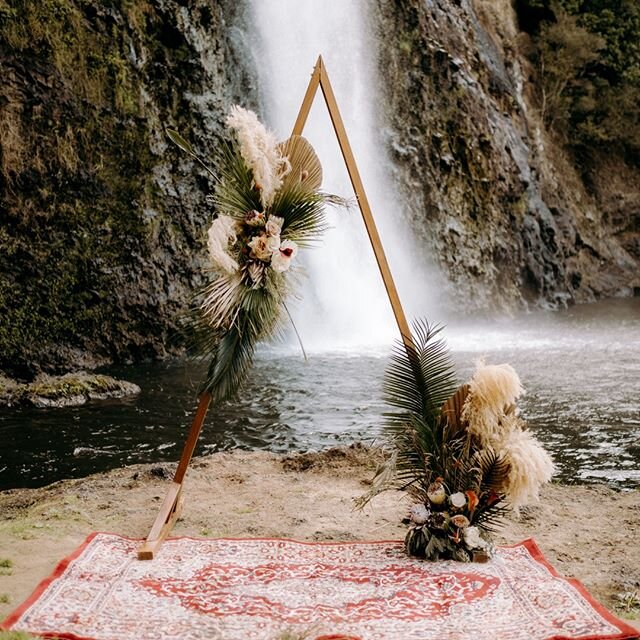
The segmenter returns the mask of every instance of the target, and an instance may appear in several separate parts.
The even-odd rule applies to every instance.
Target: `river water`
[[[554,455],[562,482],[604,482],[621,488],[640,486],[640,299],[609,301],[556,313],[540,312],[510,319],[450,321],[444,333],[463,381],[472,373],[474,360],[483,355],[491,363],[509,362],[516,368],[528,392],[520,405],[529,425]],[[135,382],[143,388],[140,397],[122,400],[95,401],[76,408],[48,409],[0,409],[0,488],[39,486],[67,477],[77,477],[131,463],[173,461],[179,457],[196,403],[195,392],[201,369],[185,360],[111,369],[107,372]],[[381,389],[389,348],[383,347],[334,350],[329,343],[323,351],[311,351],[307,362],[289,346],[264,348],[257,357],[250,380],[239,399],[211,410],[199,444],[199,455],[232,448],[263,449],[280,452],[298,451],[357,441],[381,443],[382,411]]]

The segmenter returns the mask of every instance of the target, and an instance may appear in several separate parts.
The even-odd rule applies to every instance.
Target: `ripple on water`
[[[531,428],[552,453],[559,468],[559,478],[566,482],[604,481],[615,486],[640,486],[640,299],[575,308],[562,314],[540,314],[490,323],[490,333],[486,331],[487,323],[455,324],[445,330],[462,380],[473,372],[474,360],[483,355],[492,363],[509,362],[516,368],[527,390],[520,407]],[[0,447],[0,488],[42,485],[66,477],[75,477],[135,462],[157,462],[177,459],[194,413],[197,383],[203,368],[176,361],[113,369],[108,372],[139,384],[144,391],[133,401],[104,400],[62,409],[4,408],[0,413],[0,442],[12,445]],[[196,454],[236,448],[288,452],[358,441],[379,442],[385,405],[382,400],[382,384],[386,360],[380,347],[359,352],[329,352],[311,354],[307,363],[291,348],[263,349],[258,355],[248,383],[238,399],[210,410]]]

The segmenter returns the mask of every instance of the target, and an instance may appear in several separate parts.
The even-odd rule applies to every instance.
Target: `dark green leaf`
[[[166,132],[168,136],[176,145],[189,154],[193,156],[197,156],[196,155],[195,151],[190,143],[183,138],[177,131],[167,128]]]

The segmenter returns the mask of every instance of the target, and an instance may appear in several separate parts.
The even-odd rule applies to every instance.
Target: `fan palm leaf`
[[[316,192],[311,192],[305,187],[299,183],[293,183],[277,193],[271,208],[272,214],[282,218],[283,222],[281,236],[294,241],[301,246],[308,246],[318,241],[327,228],[324,206],[325,200],[323,194]]]
[[[290,164],[290,172],[284,177],[282,188],[286,190],[295,184],[302,184],[308,191],[316,191],[320,188],[323,176],[322,167],[315,151],[311,145],[304,137],[297,135],[292,135],[290,138],[278,145],[282,154],[287,157]]]

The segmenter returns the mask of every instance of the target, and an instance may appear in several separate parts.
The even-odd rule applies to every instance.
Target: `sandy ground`
[[[228,452],[194,460],[185,484],[186,499],[182,518],[177,524],[173,534],[209,537],[285,537],[303,540],[367,540],[402,539],[406,528],[399,523],[408,506],[401,495],[389,492],[378,497],[362,512],[353,511],[353,498],[363,493],[375,467],[371,453],[358,446],[287,457],[261,452]],[[93,530],[105,531],[145,538],[169,482],[173,465],[136,465],[79,480],[67,480],[36,490],[20,489],[0,492],[0,620],[29,595],[38,582],[52,571],[57,562],[72,551]],[[602,486],[565,486],[553,484],[545,488],[541,502],[508,521],[495,542],[511,544],[532,536],[560,573],[580,579],[596,598],[640,629],[640,610],[636,597],[640,587],[640,490],[619,493]],[[2,560],[11,560],[12,568],[2,568]],[[626,606],[619,598],[627,593]]]

